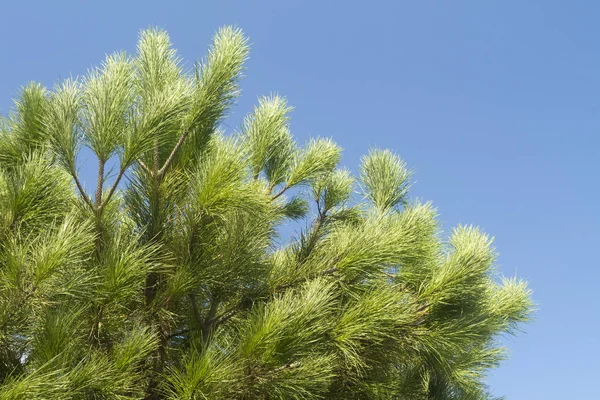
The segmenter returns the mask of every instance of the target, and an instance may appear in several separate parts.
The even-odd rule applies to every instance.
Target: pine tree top
[[[49,90],[36,83],[24,86],[10,115],[0,122],[0,399],[489,399],[484,377],[506,354],[496,341],[501,335],[514,333],[532,314],[530,291],[524,281],[500,276],[494,268],[495,254],[491,238],[474,226],[459,226],[447,237],[440,232],[433,205],[412,200],[409,195],[412,174],[404,162],[390,150],[372,149],[362,160],[358,177],[340,167],[341,148],[329,138],[316,138],[301,146],[293,139],[289,124],[290,107],[281,95],[263,96],[237,132],[224,132],[220,125],[240,93],[240,81],[249,52],[248,40],[237,27],[219,29],[204,60],[186,71],[166,32],[154,28],[141,32],[136,55],[113,54],[82,78],[61,81]],[[99,162],[95,193],[86,192],[78,176],[78,156],[83,146],[91,150]],[[289,243],[281,244],[278,228],[294,220],[306,227]],[[116,171],[107,171],[111,159],[118,159]]]

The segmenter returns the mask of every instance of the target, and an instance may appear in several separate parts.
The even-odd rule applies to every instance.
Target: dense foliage
[[[114,54],[83,78],[61,81],[51,91],[35,83],[23,88],[12,113],[0,122],[0,399],[489,399],[484,376],[505,354],[497,342],[499,335],[512,333],[531,313],[530,293],[523,281],[499,277],[493,266],[495,257],[491,239],[474,226],[456,227],[447,240],[440,235],[434,207],[408,199],[411,174],[402,160],[388,150],[373,150],[363,158],[358,177],[339,167],[341,149],[330,139],[317,138],[300,147],[289,132],[287,100],[276,95],[262,98],[238,131],[224,134],[219,125],[239,93],[239,81],[248,52],[247,40],[240,30],[228,27],[218,31],[206,58],[191,71],[186,71],[163,30],[142,31],[136,55]],[[86,193],[78,176],[78,154],[86,146],[99,160],[96,192]],[[278,234],[282,225],[294,221],[305,227],[288,245]]]

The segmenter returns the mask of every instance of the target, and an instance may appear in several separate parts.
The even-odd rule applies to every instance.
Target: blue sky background
[[[296,108],[292,116],[292,131],[301,142],[314,135],[331,136],[345,149],[343,164],[355,171],[361,155],[374,146],[390,148],[399,153],[417,173],[412,196],[434,201],[446,229],[458,223],[475,223],[496,237],[500,271],[529,279],[539,309],[535,320],[518,338],[507,340],[511,358],[488,378],[495,394],[514,399],[600,399],[594,384],[600,373],[600,323],[598,307],[600,216],[597,206],[600,193],[600,3],[589,1],[447,1],[443,2],[355,1],[225,1],[205,3],[198,1],[103,1],[3,1],[0,6],[0,113],[6,115],[20,86],[33,79],[49,86],[60,77],[82,74],[103,59],[104,54],[123,49],[133,53],[139,29],[153,25],[166,28],[188,65],[203,56],[214,31],[222,24],[238,24],[250,37],[253,44],[241,99],[227,124],[236,128],[260,95],[275,92],[285,95]],[[86,163],[82,177],[91,184],[95,170]]]

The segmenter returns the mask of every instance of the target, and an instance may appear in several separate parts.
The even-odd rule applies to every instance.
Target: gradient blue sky
[[[355,171],[361,155],[374,146],[390,148],[399,153],[417,173],[412,196],[434,201],[446,229],[460,222],[479,225],[496,237],[500,270],[507,275],[517,274],[529,280],[539,309],[535,321],[518,338],[506,340],[512,357],[488,378],[494,393],[513,399],[599,399],[594,383],[600,373],[598,281],[600,277],[597,250],[600,238],[600,214],[598,210],[600,160],[600,3],[589,1],[447,1],[443,2],[357,1],[240,1],[202,2],[201,1],[3,1],[0,7],[0,113],[6,115],[20,86],[33,79],[50,85],[61,76],[79,75],[103,59],[104,54],[123,49],[133,53],[139,29],[152,25],[166,28],[188,65],[202,57],[216,27],[235,23],[245,30],[253,43],[241,100],[226,124],[235,128],[260,95],[276,92],[286,96],[294,107],[292,130],[300,142],[312,135],[331,136],[345,148],[343,163]],[[93,169],[84,165],[83,177],[91,184]]]

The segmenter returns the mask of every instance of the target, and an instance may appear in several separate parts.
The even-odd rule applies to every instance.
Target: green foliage
[[[188,142],[190,151],[197,151],[202,150],[205,143],[215,129],[216,125],[225,115],[228,109],[232,105],[239,94],[239,82],[243,67],[249,51],[247,39],[239,28],[223,27],[216,34],[206,60],[196,66],[194,83],[190,110],[187,120],[184,124],[185,129],[195,132],[194,136],[195,140]]]
[[[335,208],[345,204],[348,201],[352,194],[354,183],[354,179],[348,170],[342,170],[337,170],[332,173],[316,179],[311,183],[314,198],[322,207],[322,211],[326,213]]]
[[[364,186],[366,196],[370,199],[379,211],[385,211],[405,202],[408,191],[411,173],[407,168],[405,163],[399,157],[388,150],[374,150],[369,153],[369,155],[363,158],[361,168],[361,176]]]
[[[27,157],[31,152],[40,148],[44,140],[44,120],[48,104],[47,91],[41,84],[31,83],[22,88],[20,95],[15,101],[15,112],[10,115],[10,118],[4,121],[0,118],[0,127],[4,126],[0,131],[1,138],[0,143],[0,152],[3,158],[1,161],[4,165],[9,165],[22,157]]]
[[[299,152],[293,161],[287,179],[286,187],[291,187],[310,180],[315,179],[333,171],[340,160],[340,149],[333,141],[325,139],[310,140],[306,148]]]
[[[339,167],[341,150],[331,139],[312,139],[302,148],[292,137],[289,122],[290,107],[281,95],[263,96],[238,133],[224,134],[219,125],[240,92],[239,82],[248,54],[248,40],[238,28],[219,29],[205,59],[186,72],[165,31],[152,29],[141,32],[136,55],[113,54],[83,78],[60,82],[50,91],[35,83],[23,88],[10,115],[0,121],[0,399],[490,399],[485,374],[506,356],[497,342],[499,335],[516,333],[532,312],[531,292],[524,281],[500,276],[493,267],[496,257],[491,238],[475,227],[459,226],[446,242],[440,231],[435,208],[409,199],[410,174],[403,160],[388,150],[372,150],[362,161],[359,178]],[[95,194],[86,193],[79,180],[76,161],[82,147],[90,148],[99,161]],[[306,226],[288,243],[281,243],[280,227],[295,220]],[[118,173],[113,180],[103,168],[110,157],[119,157]]]
[[[261,171],[265,170],[266,175],[272,186],[282,182],[288,169],[296,150],[295,145],[291,137],[288,125],[288,114],[292,109],[284,98],[276,95],[272,96],[259,98],[259,104],[255,108],[253,113],[245,118],[243,126],[243,134],[248,150],[249,162],[254,176],[258,177]]]
[[[49,97],[49,105],[44,120],[45,129],[54,155],[59,163],[70,173],[74,175],[76,168],[76,155],[80,148],[80,135],[79,128],[80,124],[79,115],[79,110],[81,99],[80,87],[74,80],[67,80],[57,85]]]
[[[133,68],[128,59],[123,55],[108,56],[102,67],[91,71],[82,83],[84,88],[83,95],[82,120],[84,128],[83,133],[86,143],[101,160],[108,160],[119,148],[122,143],[122,139],[128,127],[127,125],[128,109],[133,99]]]

